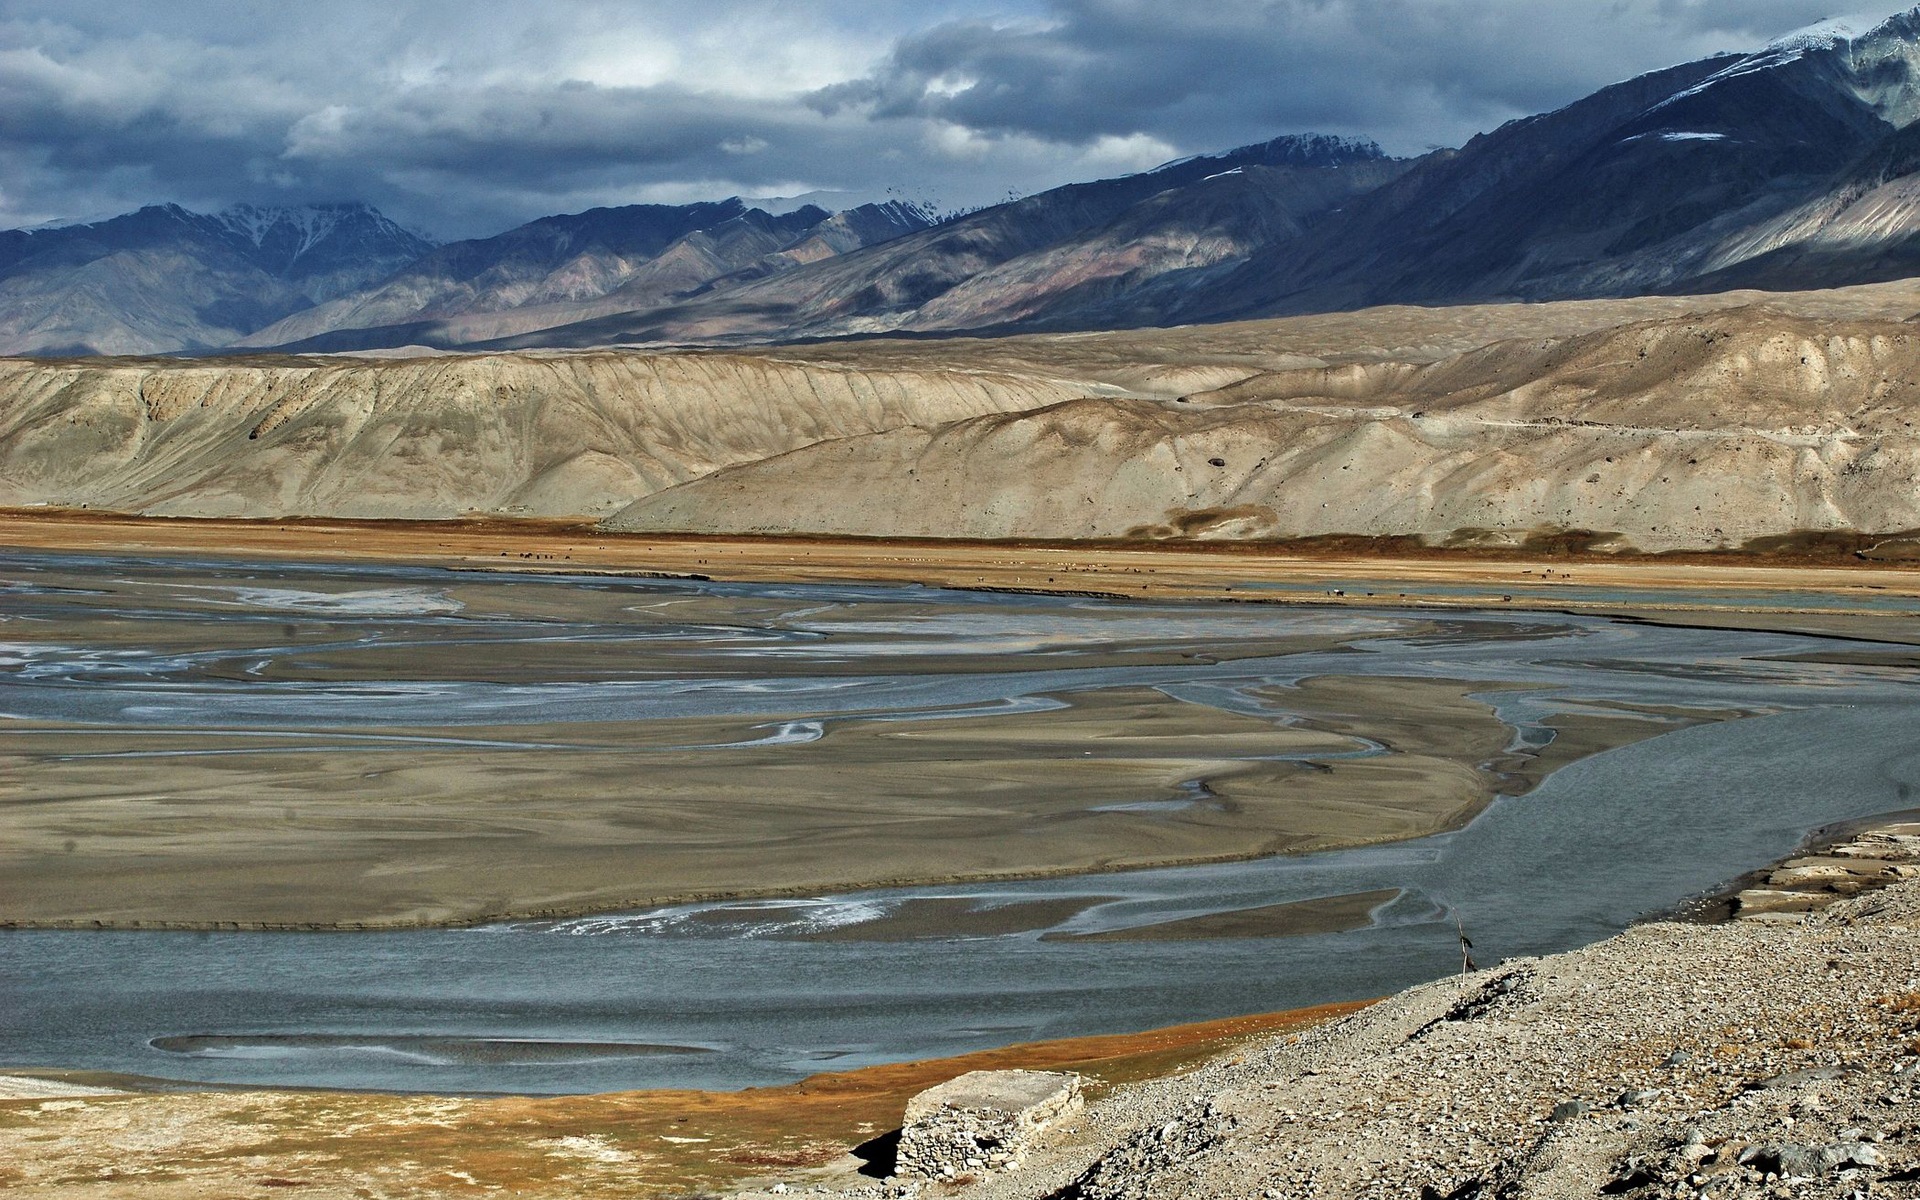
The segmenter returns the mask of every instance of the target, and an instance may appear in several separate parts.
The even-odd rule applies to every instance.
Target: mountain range
[[[1920,7],[1868,28],[1829,21],[1746,55],[1723,55],[1651,73],[1415,160],[1390,158],[1371,142],[1300,134],[1113,179],[1074,184],[946,220],[899,201],[831,213],[813,205],[778,214],[734,200],[678,206],[640,205],[543,218],[496,236],[434,246],[360,204],[291,210],[239,208],[205,217],[169,205],[90,225],[0,234],[0,352],[51,355],[249,348],[336,352],[407,346],[474,349],[752,343],[879,333],[945,334],[1084,330],[1206,322],[1397,304],[1427,305],[1840,286],[1920,275]]]
[[[610,313],[652,308],[769,277],[923,229],[931,223],[926,212],[898,200],[832,213],[811,204],[776,216],[735,198],[716,203],[629,206],[540,219],[493,237],[440,246],[378,284],[295,314],[241,340],[241,345],[274,346],[347,330],[386,331],[352,339],[355,346],[420,342],[441,345],[499,337]]]

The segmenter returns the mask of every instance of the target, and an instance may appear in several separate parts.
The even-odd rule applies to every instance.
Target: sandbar
[[[1056,932],[1043,935],[1042,940],[1077,942],[1124,942],[1293,937],[1346,932],[1367,927],[1373,911],[1401,895],[1399,888],[1364,892],[1212,913],[1165,922],[1087,933]]]
[[[1501,682],[1320,677],[1288,691],[1291,726],[1184,703],[1150,687],[1060,693],[1053,711],[937,719],[893,713],[833,720],[811,744],[763,745],[780,716],[377,731],[418,744],[357,742],[324,728],[228,738],[219,730],[102,730],[12,721],[0,752],[0,923],[22,928],[396,928],[628,910],[696,900],[815,895],[877,887],[1026,878],[1303,853],[1424,836],[1463,825],[1496,794],[1522,793],[1568,761],[1692,723],[1742,714],[1591,710],[1555,715],[1550,746],[1513,749],[1510,730],[1477,695]],[[1588,584],[1668,597],[1672,608],[1632,607],[1643,619],[1682,624],[1836,625],[1835,633],[1911,641],[1920,623],[1886,606],[1920,598],[1920,570],[1831,558],[1617,559],[1424,553],[1368,558],[1349,547],[1065,545],[627,537],[552,522],[390,523],[199,521],[38,512],[0,515],[0,548],[193,559],[428,564],[474,571],[444,602],[480,605],[502,570],[794,582],[916,582],[985,589],[1421,608],[1450,623],[1515,581],[1514,607],[1592,609]],[[404,679],[518,681],[631,670],[587,642],[542,642],[537,662],[428,628],[408,647]],[[394,664],[365,646],[331,644],[321,615],[291,610],[274,635],[293,650],[241,671],[214,657],[208,677],[291,685],[380,679]],[[98,620],[77,594],[41,638],[70,618],[76,643],[196,652],[205,638],[242,638],[217,622]],[[1081,666],[1178,662],[1191,646],[1086,646],[1019,651]],[[554,620],[597,620],[625,598],[554,588]],[[1224,649],[1227,656],[1338,648],[1341,637],[1275,638]],[[708,599],[700,618],[749,628],[759,617],[754,599]],[[994,655],[930,652],[923,666],[952,674],[995,669]],[[806,672],[855,676],[872,664],[812,659]],[[1757,593],[1800,613],[1743,609]]]

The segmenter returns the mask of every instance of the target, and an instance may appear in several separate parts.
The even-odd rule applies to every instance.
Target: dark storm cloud
[[[1499,121],[1558,106],[1606,84],[1644,71],[1729,49],[1745,49],[1829,14],[1827,0],[1650,0],[1598,3],[1587,0],[1220,0],[1204,5],[1169,5],[1153,0],[1058,0],[1045,21],[998,23],[958,19],[903,37],[880,68],[865,78],[824,88],[810,99],[825,113],[852,108],[882,119],[936,119],[1001,133],[1026,133],[1065,142],[1146,129],[1192,146],[1207,136],[1248,139],[1273,128],[1372,134],[1399,151],[1457,142]]]
[[[721,1],[705,6],[649,1],[335,0],[326,6],[198,0],[165,3],[11,0],[0,12],[0,226],[104,214],[163,199],[200,207],[361,197],[438,234],[484,233],[539,214],[601,204],[831,189],[873,194],[891,185],[955,205],[1148,166],[1165,158],[1303,130],[1372,135],[1399,152],[1452,143],[1513,117],[1562,104],[1616,79],[1724,49],[1745,49],[1826,13],[1824,0],[1229,0],[1184,6],[1138,0]]]

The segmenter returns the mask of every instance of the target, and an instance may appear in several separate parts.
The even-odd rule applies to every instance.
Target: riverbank
[[[1887,865],[1872,884],[1807,911],[1713,925],[1651,923],[1571,953],[1515,960],[1411,989],[1349,1017],[1296,1036],[1271,1038],[1183,1075],[1119,1090],[1099,1100],[1021,1169],[948,1184],[849,1185],[836,1195],[966,1197],[970,1200],[1170,1200],[1206,1196],[1310,1196],[1330,1200],[1377,1196],[1582,1198],[1914,1196],[1920,1190],[1920,1002],[1912,972],[1920,947],[1920,826],[1879,823],[1830,851],[1857,868],[1850,851]]]
[[[1920,609],[1920,559],[1875,556],[1876,538],[1834,535],[1782,539],[1768,549],[1718,554],[1630,555],[1591,551],[1579,536],[1505,548],[1428,549],[1413,539],[1330,538],[1278,543],[1003,542],[613,534],[579,522],[493,519],[449,522],[150,518],[52,509],[0,509],[0,550],[428,565],[470,570],[660,576],[756,583],[887,583],[1139,599],[1398,607],[1403,606],[1664,614],[1661,619],[1728,623],[1727,613],[1754,617],[1761,627],[1862,636],[1883,617],[1909,618]],[[1905,630],[1895,620],[1870,639],[1920,643],[1920,628]]]
[[[1920,999],[1911,968],[1920,953],[1920,880],[1885,876],[1871,889],[1786,920],[1647,924],[1571,953],[1512,961],[1412,988],[1377,1004],[1340,1005],[1124,1035],[1032,1044],[964,1056],[815,1076],[792,1086],[727,1093],[641,1092],[551,1098],[426,1096],[256,1090],[138,1091],[153,1084],[50,1072],[0,1077],[0,1186],[23,1195],[148,1200],[295,1187],[310,1196],[460,1196],[493,1189],[530,1197],[828,1194],[852,1198],[1141,1200],[1205,1195],[1521,1197],[1833,1197],[1912,1195],[1920,1177]],[[1091,1080],[1089,1108],[1018,1169],[940,1184],[889,1178],[892,1132],[910,1095],[968,1070],[1078,1070]],[[1876,820],[1855,829],[1848,844],[1920,858],[1913,826]]]

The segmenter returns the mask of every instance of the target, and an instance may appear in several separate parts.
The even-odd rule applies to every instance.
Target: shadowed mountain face
[[[1253,248],[1296,236],[1325,212],[1407,169],[1370,143],[1318,136],[1296,136],[1168,164],[1152,172],[1068,186],[932,226],[904,204],[869,205],[830,217],[812,207],[776,219],[728,201],[722,224],[701,227],[674,244],[639,248],[655,258],[613,266],[618,250],[555,245],[558,217],[491,239],[446,247],[379,287],[291,317],[245,340],[245,345],[303,350],[345,350],[418,344],[438,346],[593,346],[624,342],[749,341],[893,329],[974,329],[992,325],[1101,323],[1115,303],[1152,315],[1159,298],[1135,294],[1166,275],[1205,271],[1245,261]],[[627,271],[616,287],[567,290],[568,279]],[[505,269],[486,266],[505,254]]]
[[[238,206],[210,216],[161,205],[92,225],[0,233],[0,354],[131,354],[283,343],[345,328],[380,327],[384,332],[353,341],[354,346],[398,345],[410,340],[453,342],[503,336],[607,312],[660,306],[735,281],[768,276],[926,227],[927,218],[912,206],[892,202],[833,214],[812,206],[776,216],[734,200],[681,206],[640,205],[545,218],[492,237],[437,247],[362,204],[291,209]]]
[[[1349,155],[1273,157],[1275,143],[1179,170],[1054,191],[751,289],[539,332],[497,345],[590,345],[634,341],[725,342],[898,330],[1096,329],[1341,310],[1396,303],[1433,304],[1689,293],[1748,287],[1788,290],[1886,280],[1920,273],[1920,9],[1864,30],[1833,23],[1783,39],[1752,55],[1720,57],[1649,74],[1407,165]]]
[[[173,205],[155,206],[102,222],[40,230],[0,232],[0,353],[133,353],[222,346],[278,318],[379,279],[431,249],[433,244],[399,226],[364,204],[339,204],[292,208],[235,207],[213,215],[195,214]]]
[[[1913,194],[1920,142],[1909,128],[1920,114],[1920,9],[1858,34],[1835,25],[1788,37],[1753,55],[1707,60],[1627,81],[1553,113],[1518,121],[1433,160],[1323,226],[1306,250],[1256,256],[1237,274],[1182,309],[1184,319],[1351,308],[1383,303],[1442,303],[1698,292],[1752,286],[1797,289],[1894,279],[1920,270]]]
[[[1160,301],[1137,293],[1178,275],[1244,262],[1256,247],[1289,240],[1340,204],[1380,186],[1407,168],[1371,143],[1302,135],[1180,161],[1137,175],[1068,186],[988,209],[807,269],[662,309],[633,311],[493,343],[498,348],[650,342],[748,341],[900,330],[944,331],[1009,326],[1087,328],[1113,323],[1113,308],[1155,311]]]

